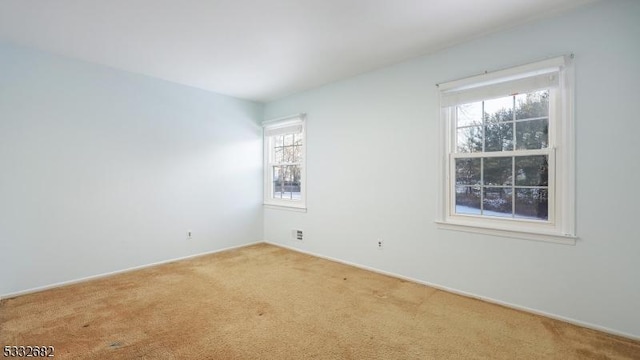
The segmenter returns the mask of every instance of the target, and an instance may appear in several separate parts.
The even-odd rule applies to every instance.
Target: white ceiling
[[[63,55],[242,98],[265,102],[446,47],[488,33],[589,3],[594,0],[0,0],[0,39],[41,49]]]

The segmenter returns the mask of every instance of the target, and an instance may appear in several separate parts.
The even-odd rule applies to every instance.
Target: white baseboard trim
[[[90,276],[72,280],[60,282],[48,285],[28,289],[6,294],[0,294],[0,300],[7,299],[38,292],[75,284],[107,277],[128,272],[179,261],[195,258],[212,254],[236,249],[263,243],[262,241],[259,241],[246,244],[238,245],[196,254],[161,261],[110,272]]]
[[[376,273],[416,283],[455,294],[503,306],[509,308],[561,321],[578,326],[638,341],[640,341],[640,336],[585,322],[578,320],[534,309],[483,296],[455,289],[441,285],[401,275],[352,262],[318,254],[275,242],[265,241],[265,243],[309,255],[340,263]]]

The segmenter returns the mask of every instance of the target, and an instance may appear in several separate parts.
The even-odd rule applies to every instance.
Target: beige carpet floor
[[[640,359],[640,343],[538,316],[506,308],[269,245],[261,244],[154,267],[0,301],[0,345],[51,345],[55,347],[55,358],[66,359]]]

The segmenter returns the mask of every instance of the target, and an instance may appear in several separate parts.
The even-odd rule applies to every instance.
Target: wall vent
[[[300,241],[304,240],[303,239],[303,231],[298,229],[293,229],[292,231],[292,235],[293,239]]]

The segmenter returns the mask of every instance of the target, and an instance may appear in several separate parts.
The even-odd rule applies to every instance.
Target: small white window
[[[572,78],[571,57],[559,57],[535,63],[455,81],[439,84],[441,109],[442,142],[441,191],[438,223],[444,228],[575,244],[574,197],[574,146]]]
[[[305,209],[306,195],[305,183],[306,173],[305,155],[306,151],[305,126],[305,118],[304,113],[286,118],[263,122],[264,146],[264,204],[302,209]]]

